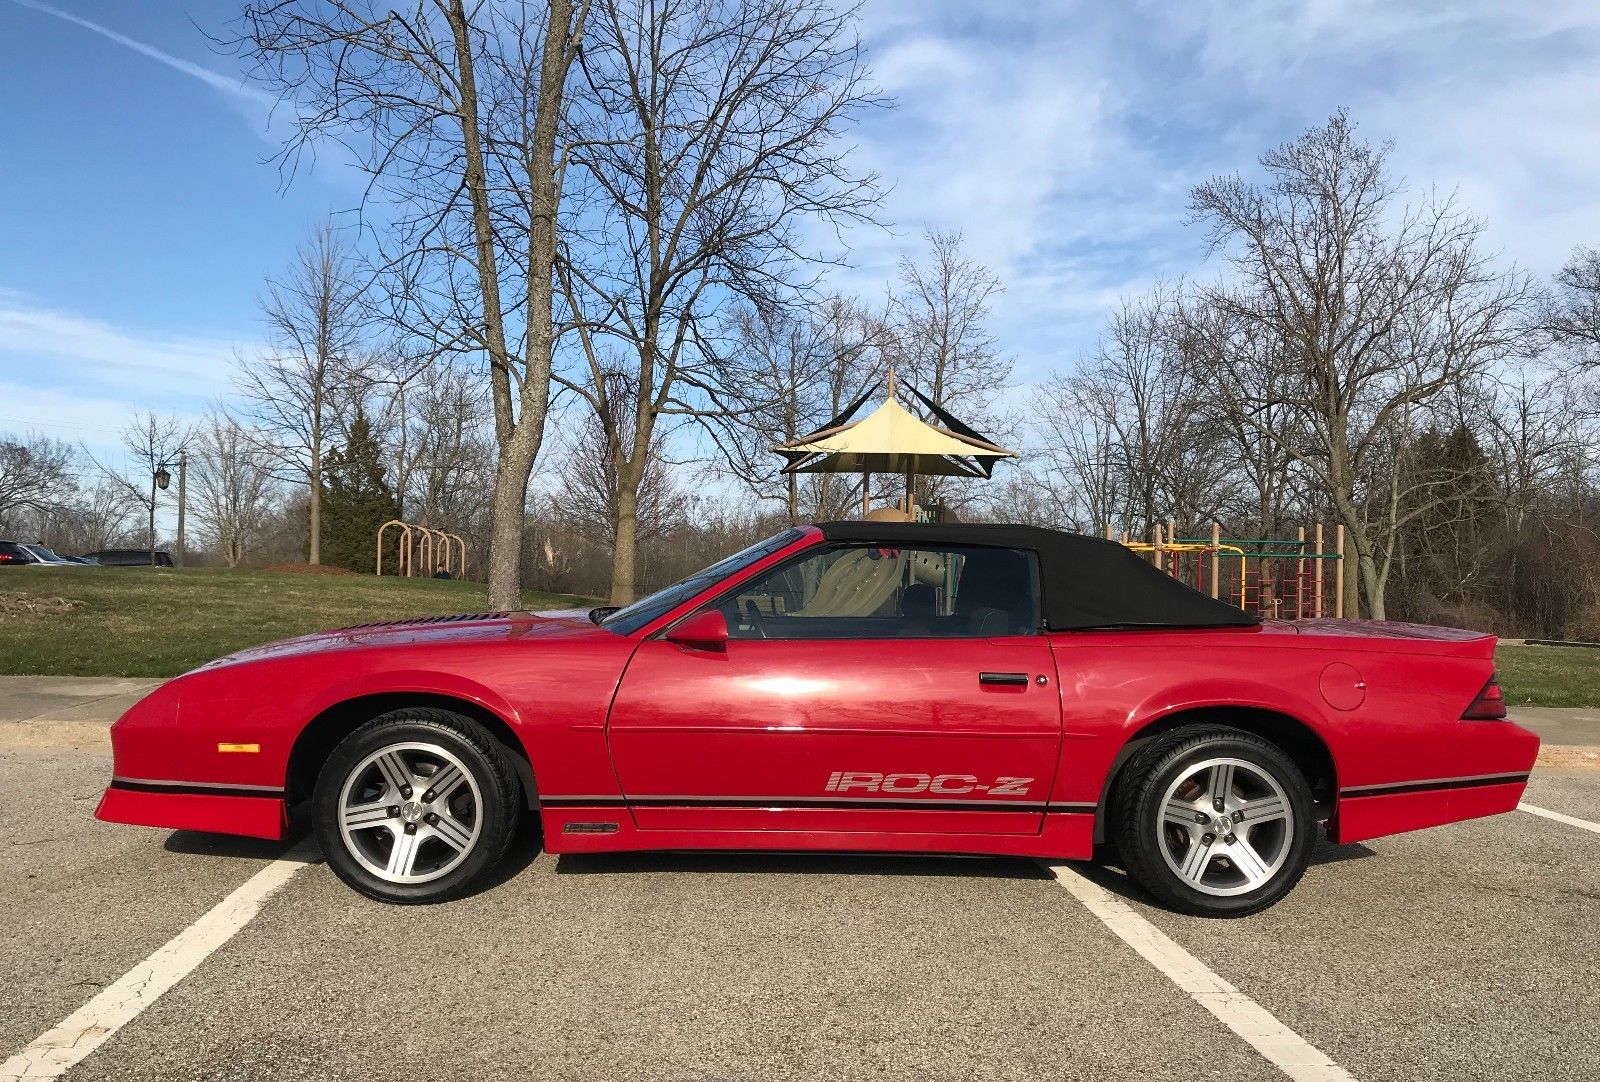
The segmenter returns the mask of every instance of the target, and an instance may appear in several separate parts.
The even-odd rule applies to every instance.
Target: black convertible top
[[[1162,571],[1126,547],[1113,541],[1039,527],[1007,524],[929,524],[853,521],[816,524],[827,540],[895,545],[983,545],[1029,550],[1038,553],[1045,625],[1051,631],[1114,627],[1208,627],[1251,626],[1260,622],[1256,617],[1194,589]]]

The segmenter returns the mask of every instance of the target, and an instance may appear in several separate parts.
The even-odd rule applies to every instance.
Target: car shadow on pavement
[[[1162,904],[1148,894],[1112,856],[1092,861],[1066,861],[1079,873],[1094,883],[1126,900],[1133,901],[1158,908],[1163,908]],[[1312,866],[1322,865],[1362,859],[1378,855],[1374,850],[1361,843],[1336,845],[1320,837],[1314,846],[1310,860]]]
[[[604,854],[569,854],[558,857],[557,874],[699,873],[728,874],[811,874],[879,876],[974,877],[1001,879],[1048,879],[1050,874],[1032,860],[1001,857],[914,854],[818,853],[778,853],[758,851],[733,851],[725,852],[647,852]]]
[[[257,860],[269,860],[278,858],[299,839],[295,835],[279,841],[183,830],[178,830],[171,833],[163,843],[163,848],[170,853]]]

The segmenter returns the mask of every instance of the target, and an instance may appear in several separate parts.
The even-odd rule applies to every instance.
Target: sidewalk
[[[152,679],[34,676],[0,676],[0,744],[26,747],[51,746],[108,747],[107,729],[124,711],[163,681]]]
[[[162,681],[150,679],[79,677],[0,676],[0,744],[19,746],[68,746],[105,747],[107,727],[123,712]],[[1511,709],[1511,719],[1536,732],[1547,749],[1589,749],[1575,755],[1579,761],[1592,758],[1600,762],[1600,710],[1585,708],[1546,708],[1520,707]],[[1575,756],[1562,755],[1562,765]]]

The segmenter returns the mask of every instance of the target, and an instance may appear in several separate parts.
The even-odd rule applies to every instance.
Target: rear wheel
[[[1183,728],[1157,738],[1133,757],[1117,788],[1112,833],[1127,870],[1164,904],[1186,913],[1209,916],[1242,916],[1270,906],[1290,891],[1306,870],[1315,833],[1311,793],[1302,773],[1280,748],[1253,734],[1225,727]]]
[[[399,903],[439,902],[467,892],[501,860],[514,834],[521,801],[514,772],[494,739],[471,720],[443,709],[417,708],[392,711],[361,726],[334,749],[318,776],[313,801],[316,836],[332,870],[350,886],[376,899]]]

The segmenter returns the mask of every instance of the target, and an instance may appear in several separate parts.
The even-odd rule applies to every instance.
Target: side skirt
[[[1029,834],[964,833],[938,830],[850,831],[767,829],[733,830],[638,830],[623,805],[612,805],[542,807],[541,812],[546,851],[556,854],[676,850],[719,850],[913,852],[1089,859],[1093,850],[1094,810],[1090,809],[1045,812],[1041,831]]]

